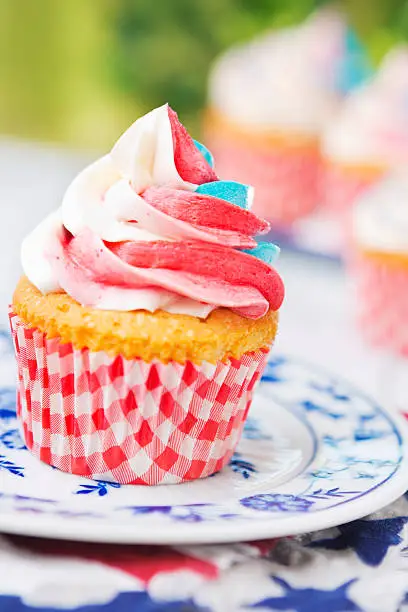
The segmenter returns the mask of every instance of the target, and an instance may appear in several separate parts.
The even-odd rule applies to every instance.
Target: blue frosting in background
[[[345,51],[338,68],[337,73],[336,84],[338,89],[341,93],[346,94],[357,87],[361,85],[374,74],[374,69],[364,46],[355,31],[349,27],[346,32],[344,44],[345,44]]]

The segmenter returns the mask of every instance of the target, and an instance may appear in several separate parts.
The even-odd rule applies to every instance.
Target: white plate
[[[391,416],[349,385],[307,364],[276,356],[268,366],[252,407],[242,441],[229,467],[213,477],[187,484],[155,487],[127,486],[89,480],[63,473],[39,462],[25,449],[20,437],[14,411],[14,390],[12,386],[0,388],[0,530],[11,533],[101,542],[182,544],[239,541],[282,536],[326,528],[359,518],[388,504],[404,492],[408,484],[408,437],[406,424],[397,417]],[[13,370],[7,340],[3,336],[0,386]]]

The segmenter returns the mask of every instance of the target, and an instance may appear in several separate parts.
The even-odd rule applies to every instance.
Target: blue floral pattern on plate
[[[240,443],[227,468],[212,478],[176,486],[144,487],[123,486],[100,480],[94,481],[63,473],[42,464],[27,451],[21,438],[15,413],[15,390],[12,385],[0,389],[0,528],[38,533],[40,523],[42,535],[104,540],[109,531],[111,541],[182,541],[190,528],[190,541],[219,541],[243,536],[241,527],[254,525],[260,537],[290,533],[290,527],[278,527],[281,520],[305,521],[305,532],[311,527],[306,522],[319,513],[323,524],[325,513],[343,505],[350,505],[365,496],[367,505],[371,493],[400,477],[401,471],[407,463],[400,426],[374,402],[344,382],[307,364],[277,355],[268,363]],[[12,359],[11,346],[3,337],[1,360]],[[184,522],[183,534],[171,526]],[[248,537],[255,536],[248,526]]]

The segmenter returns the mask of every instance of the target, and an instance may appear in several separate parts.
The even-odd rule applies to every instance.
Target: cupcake
[[[274,31],[251,43],[230,49],[215,62],[209,79],[209,106],[205,120],[206,137],[217,158],[217,167],[220,174],[255,185],[254,210],[283,229],[313,210],[318,205],[318,188],[320,135],[326,122],[333,116],[344,93],[364,78],[368,70],[367,63],[356,39],[348,29],[341,14],[327,8],[317,13],[300,26]]]
[[[268,231],[269,224],[250,212],[251,190],[240,183],[217,180],[209,151],[191,138],[173,110],[165,104],[137,120],[119,139],[110,152],[79,173],[67,190],[60,207],[35,228],[22,245],[23,274],[13,295],[10,316],[18,367],[18,413],[27,447],[41,460],[67,472],[109,481],[147,485],[177,483],[211,475],[228,463],[240,436],[256,384],[260,377],[277,330],[278,311],[283,299],[283,282],[271,264],[278,252],[277,246],[256,241],[254,237]]]
[[[366,339],[372,344],[389,350],[392,354],[408,356],[408,232],[408,180],[405,173],[399,172],[386,178],[359,199],[353,212],[353,238],[355,252],[352,263],[352,271],[354,275],[359,312],[358,318],[361,329]]]
[[[327,129],[322,141],[322,154],[323,164],[321,201],[327,215],[344,225],[348,220],[350,207],[363,192],[377,182],[390,170],[408,162],[408,46],[401,46],[391,51],[385,58],[375,78],[349,96],[338,115]]]

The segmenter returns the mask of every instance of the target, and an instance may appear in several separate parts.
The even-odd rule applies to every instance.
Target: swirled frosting
[[[349,163],[371,163],[389,167],[408,163],[408,46],[402,45],[390,51],[385,57],[376,76],[368,83],[350,95],[336,118],[328,128],[323,140],[323,150],[328,158]]]
[[[227,117],[253,129],[272,129],[299,130],[314,134],[319,133],[322,127],[335,113],[342,95],[365,79],[370,71],[366,53],[346,24],[342,14],[331,8],[326,8],[317,12],[299,26],[271,31],[248,43],[230,48],[216,60],[212,69],[209,82],[209,101],[211,106]]]
[[[216,307],[227,307],[246,317],[255,319],[280,307],[284,293],[282,280],[271,265],[280,250],[272,244],[256,242],[255,236],[267,232],[270,225],[250,212],[252,188],[238,183],[219,180],[213,169],[211,154],[199,143],[193,141],[171,107],[163,105],[137,120],[119,139],[110,152],[83,170],[68,187],[60,207],[40,224],[24,241],[22,247],[22,262],[25,275],[43,293],[64,291],[82,305],[111,310],[162,310],[205,318]]]
[[[357,243],[361,248],[378,252],[408,254],[408,179],[404,171],[397,171],[388,176],[362,196],[353,210],[353,232]]]

